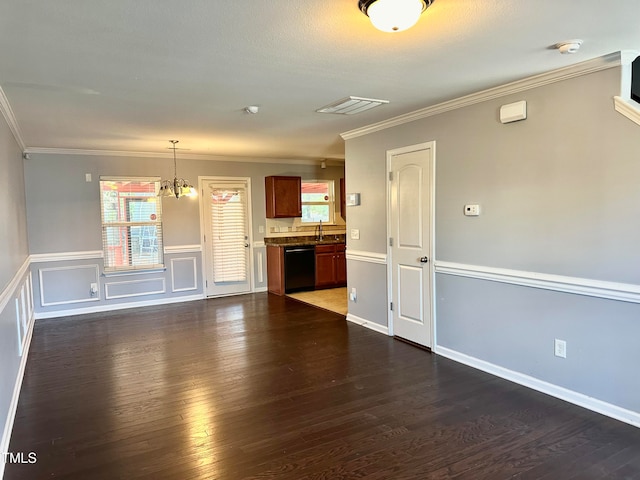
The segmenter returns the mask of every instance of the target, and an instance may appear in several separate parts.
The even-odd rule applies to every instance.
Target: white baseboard
[[[348,313],[346,317],[347,321],[351,322],[370,329],[379,333],[385,334],[385,335],[389,336],[389,331],[388,327],[372,322],[352,314]]]
[[[593,411],[640,428],[640,413],[632,411],[562,387],[549,383],[527,375],[514,371],[496,365],[438,345],[435,349],[435,353],[439,355],[521,385]]]
[[[160,299],[156,300],[103,305],[74,309],[43,312],[36,313],[35,318],[36,320],[86,314],[135,308],[186,302],[205,299],[204,295],[199,295],[183,296]]]
[[[29,327],[23,351],[11,401],[4,428],[2,438],[0,442],[0,453],[5,453],[9,451],[10,441],[12,431],[18,404],[22,383],[25,371],[35,323],[34,318],[30,318]],[[0,460],[0,480],[4,477],[5,462]]]

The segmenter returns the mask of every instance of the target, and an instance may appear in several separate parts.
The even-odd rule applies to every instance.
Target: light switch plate
[[[356,206],[360,205],[360,193],[347,193],[346,196],[346,206]]]

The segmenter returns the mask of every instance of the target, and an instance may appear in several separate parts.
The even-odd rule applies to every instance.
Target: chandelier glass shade
[[[416,24],[420,16],[432,2],[434,0],[359,0],[359,7],[362,12],[367,15],[374,26],[378,29],[385,32],[397,32],[409,29]]]
[[[176,140],[168,140],[172,145],[171,149],[173,150],[174,168],[174,180],[162,180],[160,183],[160,188],[158,194],[159,197],[172,197],[179,198],[183,196],[197,196],[197,191],[189,181],[183,178],[178,178],[177,174],[176,151],[176,144],[180,141]]]

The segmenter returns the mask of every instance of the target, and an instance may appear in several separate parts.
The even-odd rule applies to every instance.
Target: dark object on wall
[[[640,55],[632,63],[632,76],[631,95],[631,99],[639,103],[640,103]]]

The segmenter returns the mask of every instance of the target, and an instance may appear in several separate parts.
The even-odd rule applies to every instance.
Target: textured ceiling
[[[0,83],[15,116],[27,148],[92,149],[143,152],[166,152],[167,139],[178,138],[181,146],[197,154],[281,158],[344,158],[344,146],[340,133],[494,86],[625,49],[640,49],[639,1],[563,0],[436,0],[412,30],[394,34],[378,32],[358,9],[356,0],[112,0],[100,2],[81,0],[2,0],[0,6]],[[390,103],[359,115],[341,116],[314,113],[316,109],[349,95],[388,99]],[[585,40],[582,48],[576,55],[561,55],[549,46],[574,37]],[[260,105],[259,115],[249,115],[242,110],[248,105]]]

